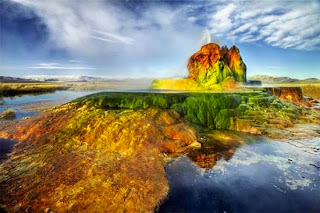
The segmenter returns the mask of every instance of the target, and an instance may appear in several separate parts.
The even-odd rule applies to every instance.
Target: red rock
[[[211,86],[206,83],[213,84],[219,84],[225,80],[231,77],[237,82],[246,83],[246,67],[242,60],[240,55],[239,50],[236,46],[232,46],[229,51],[226,45],[220,48],[218,44],[213,43],[209,43],[201,47],[201,49],[197,52],[191,56],[188,62],[189,78],[195,80],[199,83],[206,87]]]

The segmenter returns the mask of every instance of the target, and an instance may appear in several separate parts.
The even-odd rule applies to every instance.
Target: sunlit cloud
[[[105,32],[97,30],[94,30],[95,33],[100,35],[105,36],[104,39],[111,40],[115,42],[118,42],[126,44],[132,44],[134,41],[135,40],[129,37],[119,35],[110,33],[111,32]],[[92,37],[94,37],[93,35]]]
[[[2,41],[6,48],[3,55],[6,61],[4,65],[16,66],[16,58],[21,56],[18,61],[21,66],[30,69],[29,74],[36,69],[39,74],[41,69],[53,73],[55,68],[60,75],[60,70],[70,69],[71,75],[81,69],[83,73],[97,75],[137,75],[170,77],[174,76],[181,77],[187,76],[187,59],[202,45],[209,41],[228,46],[235,44],[241,49],[241,53],[248,65],[248,73],[253,65],[263,62],[263,68],[267,67],[270,60],[271,65],[285,63],[289,70],[298,69],[297,65],[289,65],[289,60],[280,60],[280,58],[295,57],[302,54],[304,58],[300,64],[306,63],[313,71],[313,75],[318,72],[313,61],[320,49],[320,2],[316,0],[302,1],[259,1],[253,0],[239,1],[235,0],[227,1],[223,0],[209,1],[179,1],[172,5],[170,1],[76,1],[55,0],[51,1],[25,0],[8,0],[12,7],[10,11],[1,11],[7,19],[8,26],[15,26],[21,16],[28,21],[30,16],[34,21],[26,28],[34,33],[24,34],[20,32],[24,23],[17,25],[18,29],[9,28],[8,33],[2,37]],[[30,65],[30,61],[58,61],[62,64]],[[265,57],[269,60],[247,57],[258,49],[261,53],[259,57]],[[278,57],[277,52],[286,53]],[[281,70],[269,69],[268,72]],[[13,73],[2,69],[9,74]],[[301,65],[305,70],[307,66]]]
[[[229,1],[212,10],[212,18],[209,25],[211,33],[226,38],[235,42],[248,43],[257,42],[259,41],[269,45],[286,49],[311,50],[316,49],[320,49],[320,5],[319,1],[238,1],[229,2]]]
[[[67,62],[72,63],[83,63],[85,61],[77,60],[70,60]]]
[[[111,39],[106,38],[97,36],[90,36],[91,38],[102,41],[108,42],[115,43],[115,41]]]
[[[56,70],[93,70],[97,68],[85,66],[78,66],[62,65],[58,63],[39,63],[33,66],[28,67],[28,68],[35,69],[39,69]]]
[[[75,4],[74,1],[65,1],[59,0],[46,2],[40,1],[27,1],[13,0],[30,8],[38,14],[49,29],[50,42],[58,47],[67,51],[72,57],[84,59],[98,65],[99,67],[108,66],[111,72],[119,72],[132,73],[132,69],[145,69],[163,61],[169,62],[167,68],[177,69],[186,63],[187,59],[192,52],[196,51],[200,45],[200,34],[206,28],[187,20],[189,16],[186,10],[187,6],[172,7],[166,4],[149,4],[145,5],[145,9],[140,11],[138,15],[134,12],[122,6],[117,5],[112,1],[80,1]],[[186,70],[182,70],[181,76],[185,75]]]

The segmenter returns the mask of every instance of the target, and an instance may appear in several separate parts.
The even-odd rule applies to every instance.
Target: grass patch
[[[0,96],[13,96],[22,94],[39,93],[53,92],[57,90],[64,90],[70,88],[63,84],[57,83],[1,83],[0,86]]]

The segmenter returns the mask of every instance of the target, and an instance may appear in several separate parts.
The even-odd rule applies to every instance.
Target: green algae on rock
[[[200,50],[192,55],[189,59],[187,69],[188,67],[189,75],[187,79],[158,79],[153,82],[152,88],[157,89],[171,89],[184,90],[188,89],[187,86],[192,90],[214,90],[233,89],[246,82],[246,66],[241,58],[239,49],[235,46],[233,46],[229,49],[225,46],[221,47],[215,43],[209,43],[203,46],[202,46]]]
[[[0,181],[1,189],[0,200],[3,208],[10,212],[29,210],[33,211],[74,212],[103,212],[107,211],[152,212],[160,200],[164,198],[168,190],[167,182],[164,172],[164,162],[162,153],[185,151],[189,146],[196,147],[196,130],[184,122],[180,115],[173,110],[163,110],[158,108],[117,110],[106,110],[85,104],[80,106],[75,103],[70,103],[44,114],[22,121],[15,126],[16,132],[12,135],[13,127],[9,127],[6,132],[0,132],[1,136],[17,138],[19,141],[10,159],[1,165]]]
[[[190,57],[188,64],[189,78],[193,79],[203,86],[209,90],[211,85],[220,84],[229,78],[233,78],[236,82],[245,83],[246,81],[246,67],[239,53],[240,52],[238,48],[234,46],[231,47],[229,51],[225,45],[221,49],[218,44],[213,43],[209,43],[201,47],[201,49]]]
[[[144,109],[154,107],[165,109],[174,109],[186,120],[203,128],[212,129],[226,129],[261,134],[265,128],[273,126],[274,122],[272,118],[277,117],[279,121],[278,126],[282,124],[286,126],[298,119],[302,114],[303,109],[291,104],[283,102],[276,97],[265,92],[257,91],[256,92],[218,93],[98,93],[94,95],[88,96],[75,100],[79,106],[84,104],[98,108],[105,109]]]
[[[1,192],[0,199],[1,207],[10,212],[26,211],[87,212],[119,211],[138,212],[151,212],[166,195],[168,191],[168,186],[164,171],[165,153],[172,153],[183,152],[190,148],[199,148],[198,138],[199,133],[209,130],[222,129],[234,130],[256,134],[268,134],[279,128],[294,130],[294,125],[306,121],[308,115],[313,112],[290,103],[286,103],[267,93],[258,92],[218,93],[100,93],[80,98],[53,110],[19,122],[0,130],[0,137],[20,139],[9,159],[0,165],[0,186]],[[226,156],[231,156],[233,151],[231,149]]]

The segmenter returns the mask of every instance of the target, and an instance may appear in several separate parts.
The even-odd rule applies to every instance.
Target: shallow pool
[[[238,145],[224,149],[219,148],[216,152],[214,146],[175,159],[166,165],[166,173],[169,181],[170,189],[169,195],[159,208],[157,212],[320,212],[320,153],[319,149],[320,145],[320,137],[312,139],[306,139],[302,141],[268,141],[260,138],[256,142],[240,146]]]
[[[32,104],[36,105],[45,104],[49,102],[55,102],[55,101],[59,104],[67,103],[68,102],[79,97],[99,92],[102,90],[75,91],[70,90],[67,90],[63,91],[58,91],[50,93],[36,94],[28,94],[20,96],[6,97],[2,98],[3,103],[5,104],[0,105],[0,113],[1,113],[7,109],[14,109],[16,112],[16,120],[22,119],[24,117],[28,117],[33,116],[39,113],[35,106],[34,108],[33,106],[34,110],[26,110],[22,108],[26,106],[26,105],[30,105]]]
[[[8,139],[2,138],[0,138],[0,163],[2,162],[8,158],[8,153],[9,155],[12,151],[17,141],[15,140]]]

